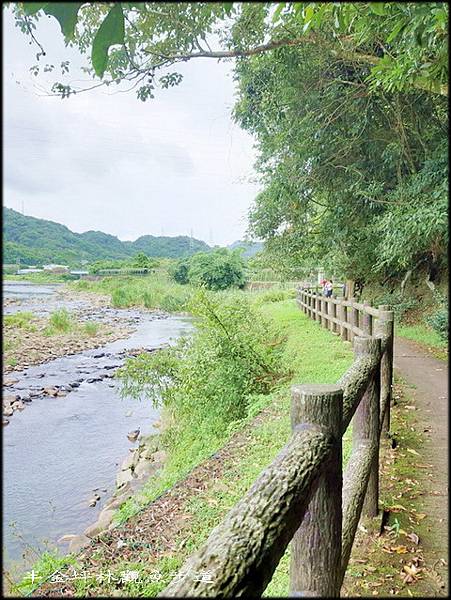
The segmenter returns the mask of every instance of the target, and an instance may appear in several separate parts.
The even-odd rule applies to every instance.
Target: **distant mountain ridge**
[[[3,264],[28,264],[59,263],[73,265],[85,260],[90,262],[105,259],[126,259],[142,251],[150,257],[175,258],[187,257],[197,252],[210,250],[209,245],[203,241],[185,236],[160,236],[144,235],[133,241],[121,241],[115,236],[99,231],[88,231],[80,234],[73,232],[65,226],[55,222],[24,215],[12,209],[3,207]]]
[[[252,257],[260,251],[263,250],[264,244],[263,242],[251,242],[240,240],[238,240],[229,245],[228,247],[231,251],[237,248],[243,248],[244,250],[242,254],[243,258],[248,258]]]

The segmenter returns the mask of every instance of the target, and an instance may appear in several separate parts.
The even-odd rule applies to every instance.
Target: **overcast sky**
[[[184,81],[176,88],[157,91],[156,98],[144,103],[136,98],[136,92],[117,93],[117,88],[101,88],[64,99],[45,96],[54,81],[63,79],[59,72],[31,76],[29,68],[36,63],[37,47],[15,27],[9,10],[4,9],[3,97],[4,139],[4,204],[9,207],[29,215],[62,223],[74,231],[100,230],[117,236],[122,240],[133,240],[142,235],[191,235],[210,244],[226,245],[245,236],[249,207],[258,190],[253,169],[255,155],[252,138],[232,122],[231,111],[234,103],[233,64],[204,59],[184,64],[179,70],[184,74]],[[59,66],[62,60],[71,60],[70,81],[90,81],[78,68],[84,64],[77,51],[65,48],[57,20],[44,18],[38,23],[36,35],[48,54],[41,61]]]

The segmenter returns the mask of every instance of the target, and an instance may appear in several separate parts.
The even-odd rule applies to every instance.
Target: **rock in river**
[[[137,440],[140,433],[140,429],[138,427],[138,429],[128,433],[127,436],[128,440],[132,442],[136,441]]]

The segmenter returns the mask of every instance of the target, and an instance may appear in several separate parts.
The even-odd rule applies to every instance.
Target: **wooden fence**
[[[268,289],[284,289],[282,290],[291,289],[296,289],[300,286],[302,282],[298,281],[250,281],[245,284],[245,289],[249,291]]]
[[[298,290],[298,304],[307,314],[339,333],[353,336],[355,361],[336,385],[297,385],[292,387],[291,421],[292,425],[291,439],[219,526],[214,529],[201,549],[188,559],[176,577],[161,593],[162,597],[216,596],[221,597],[247,596],[258,597],[262,595],[287,547],[291,541],[290,596],[338,597],[349,559],[358,523],[362,514],[372,517],[378,514],[379,466],[379,444],[382,431],[388,431],[391,392],[393,344],[393,312],[383,305],[377,309],[365,304],[323,298],[309,291]],[[342,468],[342,437],[352,420],[353,424],[352,452],[344,472]]]

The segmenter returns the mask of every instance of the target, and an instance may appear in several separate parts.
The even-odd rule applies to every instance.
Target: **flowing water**
[[[127,310],[105,309],[130,317],[137,330],[127,338],[110,343],[101,348],[81,352],[8,374],[7,380],[18,380],[4,388],[4,394],[18,394],[26,403],[25,411],[15,411],[8,426],[3,427],[3,533],[4,565],[21,562],[21,570],[27,567],[30,557],[24,561],[23,553],[28,545],[40,551],[53,546],[58,538],[69,533],[79,534],[95,521],[105,502],[114,493],[116,476],[120,463],[126,458],[129,449],[138,445],[128,440],[127,433],[139,428],[142,434],[158,431],[152,426],[159,418],[159,410],[152,407],[150,402],[121,397],[113,376],[115,369],[123,364],[132,349],[145,348],[150,350],[172,342],[181,336],[189,334],[194,326],[189,318]],[[20,310],[29,310],[35,303],[32,286],[28,285],[25,294],[10,297],[21,297]],[[55,385],[67,392],[67,396],[55,397],[40,395],[42,388]],[[56,288],[43,292],[43,288],[51,287],[39,285],[38,294],[48,294],[45,311],[55,302],[69,304],[55,298]],[[102,498],[94,508],[88,506],[95,489]]]

